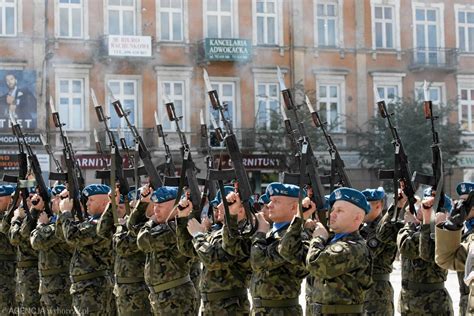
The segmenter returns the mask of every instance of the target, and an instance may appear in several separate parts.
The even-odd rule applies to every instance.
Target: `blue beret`
[[[172,200],[176,199],[178,192],[178,187],[164,186],[158,188],[158,189],[154,191],[151,197],[151,201],[155,203],[163,203]]]
[[[452,209],[453,209],[453,205],[452,200],[449,196],[445,194],[444,197],[444,203],[442,209],[444,212],[451,213]]]
[[[267,204],[271,201],[270,200],[269,196],[265,193],[261,195],[258,200],[258,203],[262,205]]]
[[[459,183],[456,188],[456,191],[459,196],[462,195],[468,194],[472,191],[474,190],[474,182],[461,182],[463,183]]]
[[[219,190],[216,195],[214,199],[211,202],[210,200],[210,205],[216,207],[222,202],[222,199],[220,190]],[[234,191],[235,190],[233,186],[224,186],[224,190],[225,194],[226,197],[229,193]]]
[[[326,195],[324,196],[325,200],[324,207],[325,210],[329,210],[330,207],[329,202],[330,195]]]
[[[137,200],[140,199],[140,187],[139,189],[135,191],[135,187],[136,186],[131,186],[128,195],[129,202],[130,201],[137,199]],[[136,191],[136,195],[138,195],[138,196],[136,199],[135,193]]]
[[[9,196],[15,191],[15,187],[11,185],[0,185],[0,197]]]
[[[58,184],[53,187],[51,191],[53,195],[57,195],[61,193],[65,188],[66,190],[66,186],[61,184]]]
[[[286,184],[278,182],[274,182],[272,183],[271,183],[267,186],[265,194],[269,196],[269,197],[274,196],[284,196],[294,198],[298,198],[299,196],[300,190],[299,186],[298,186],[291,184]],[[306,193],[303,189],[303,197],[305,197]]]
[[[335,202],[340,200],[349,202],[360,208],[365,211],[367,215],[370,211],[370,206],[367,201],[365,196],[359,191],[355,189],[344,187],[336,189],[332,192],[329,199],[329,203],[331,208]]]
[[[376,189],[366,189],[362,191],[362,193],[366,198],[366,199],[368,202],[373,201],[377,201],[382,200],[385,196],[385,192],[383,188],[384,187],[380,187]]]
[[[94,195],[105,194],[109,194],[111,190],[109,186],[102,184],[92,184],[87,186],[83,189],[82,193],[85,197],[89,197]]]

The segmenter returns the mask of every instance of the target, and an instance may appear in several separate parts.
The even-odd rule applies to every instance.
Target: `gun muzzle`
[[[174,105],[173,103],[166,103],[165,106],[166,106],[167,114],[169,118],[170,121],[175,121],[176,119],[176,115]]]

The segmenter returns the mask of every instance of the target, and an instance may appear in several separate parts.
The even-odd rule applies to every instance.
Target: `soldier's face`
[[[56,196],[53,196],[51,200],[52,206],[52,211],[56,213],[59,212],[59,204],[60,200],[61,200],[59,195],[54,195]]]
[[[102,214],[110,200],[108,195],[106,194],[96,194],[98,195],[93,195],[89,197],[86,204],[87,206],[87,212],[91,215],[93,216]]]
[[[224,220],[225,213],[224,210],[224,204],[221,202],[215,209],[215,218],[217,222],[223,222]]]
[[[154,214],[156,218],[158,223],[163,223],[167,222],[169,216],[173,208],[174,202],[174,200],[172,200],[162,203],[155,203],[154,208]]]
[[[296,208],[298,203],[297,199],[284,196],[273,196],[269,199],[272,201],[268,204],[269,213],[269,217],[272,221],[276,223],[290,221],[293,217],[296,212]]]
[[[382,201],[371,201],[369,202],[370,206],[370,210],[369,214],[366,215],[364,219],[365,222],[371,222],[377,218],[380,214],[382,210]]]
[[[348,233],[353,231],[354,226],[358,227],[362,221],[363,217],[364,217],[360,209],[351,203],[345,201],[339,200],[334,203],[330,215],[330,228],[336,233]],[[356,223],[360,220],[359,224]]]
[[[0,212],[5,212],[11,200],[11,196],[2,196],[4,197],[0,197]]]

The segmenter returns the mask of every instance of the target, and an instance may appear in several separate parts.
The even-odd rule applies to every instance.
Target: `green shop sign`
[[[220,38],[206,38],[204,41],[204,59],[208,61],[249,61],[251,54],[252,45],[250,40],[242,39]]]

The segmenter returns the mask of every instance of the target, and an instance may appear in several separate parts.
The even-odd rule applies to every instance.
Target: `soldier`
[[[300,190],[299,186],[275,182],[268,185],[267,190],[271,201],[268,205],[269,209],[269,217],[273,222],[272,229],[261,213],[257,213],[258,227],[251,241],[250,260],[252,271],[252,276],[250,289],[253,299],[252,315],[265,315],[269,314],[288,315],[303,315],[298,299],[301,288],[301,281],[307,274],[303,262],[296,263],[285,260],[277,251],[281,240],[285,234],[291,221],[298,210],[298,198]],[[240,205],[240,200],[237,194],[231,192],[227,199]]]
[[[144,280],[143,272],[145,264],[145,254],[137,248],[136,235],[131,233],[128,229],[126,224],[129,216],[126,212],[124,196],[119,193],[117,188],[117,197],[119,197],[117,212],[119,222],[116,228],[113,225],[113,219],[112,208],[108,208],[102,215],[99,221],[97,228],[98,234],[105,238],[112,238],[115,256],[114,265],[114,272],[115,280],[114,291],[116,306],[118,314],[122,316],[135,315],[151,315],[151,307],[148,298],[149,292]],[[133,195],[135,191],[133,188],[127,196],[129,201],[135,200]]]
[[[10,313],[13,311],[15,299],[15,283],[16,253],[16,249],[10,242],[8,236],[8,231],[5,231],[3,227],[3,219],[6,215],[7,209],[12,201],[11,194],[15,191],[15,187],[8,185],[0,185],[0,270],[2,271],[0,275],[0,314],[5,315]]]
[[[459,184],[456,189],[459,196],[459,201],[457,201],[456,206],[448,220],[437,225],[436,234],[435,261],[442,268],[458,271],[458,276],[461,294],[459,305],[459,315],[474,315],[474,295],[471,272],[473,267],[466,261],[467,256],[472,257],[471,252],[472,246],[474,239],[474,201],[467,201],[470,194],[472,199],[474,189],[474,182],[464,182]]]
[[[365,241],[359,233],[359,228],[370,209],[365,197],[362,193],[354,189],[342,187],[332,192],[329,199],[329,205],[332,209],[330,213],[330,228],[336,234],[329,240],[329,232],[321,223],[317,223],[310,244],[306,261],[306,267],[314,278],[314,289],[310,305],[311,315],[328,315],[332,314],[345,315],[362,315],[365,294],[372,284],[372,265],[370,251]]]
[[[250,309],[247,292],[251,271],[248,257],[235,257],[226,252],[223,248],[223,231],[222,224],[224,220],[224,209],[220,190],[214,199],[209,206],[217,205],[214,215],[217,223],[209,232],[204,223],[200,224],[194,217],[188,221],[188,217],[192,209],[191,201],[181,200],[180,205],[184,209],[178,212],[178,227],[177,231],[178,241],[178,248],[183,255],[192,255],[200,259],[203,264],[200,286],[201,297],[203,302],[202,315],[249,315]],[[247,221],[245,211],[241,205],[238,211],[236,221],[242,225]],[[226,186],[224,195],[234,191],[234,187]]]
[[[372,255],[373,261],[373,273],[372,278],[374,283],[365,296],[364,309],[366,315],[394,315],[394,293],[393,288],[390,282],[390,274],[393,269],[392,265],[397,252],[396,240],[398,229],[391,221],[394,206],[391,206],[391,210],[383,217],[382,211],[384,206],[385,191],[381,186],[377,189],[367,189],[362,192],[369,203],[370,207],[370,212],[365,216],[363,225],[360,230],[360,234],[366,241]],[[380,235],[384,236],[384,242],[379,237]]]
[[[260,211],[263,215],[265,219],[268,223],[272,224],[272,222],[270,218],[268,212],[269,214],[268,204],[270,203],[270,199],[266,192],[260,196],[258,200],[258,202],[261,208]]]
[[[175,187],[170,187],[164,186],[157,189],[152,195],[151,201],[154,202],[154,214],[146,224],[141,228],[137,238],[138,248],[146,253],[145,272],[145,280],[150,290],[149,299],[155,315],[194,315],[198,313],[195,309],[196,303],[196,291],[189,275],[190,269],[189,259],[178,252],[175,229],[177,225],[171,220],[177,214],[173,205],[179,190]],[[144,210],[139,208],[135,208],[134,213],[141,212],[141,214],[131,215],[135,217],[140,217]]]
[[[399,232],[397,238],[397,244],[401,255],[402,265],[402,287],[399,300],[399,312],[403,315],[453,315],[452,301],[444,285],[447,277],[447,270],[440,268],[435,262],[435,244],[430,235],[430,224],[432,208],[434,197],[429,193],[425,191],[425,197],[423,198],[421,206],[416,215],[416,217],[407,210],[404,216],[405,225]]]
[[[62,213],[56,223],[57,230],[61,229],[67,242],[75,248],[71,260],[70,269],[72,304],[75,312],[80,315],[84,314],[93,315],[112,315],[114,311],[111,272],[113,258],[111,240],[102,237],[97,234],[97,223],[102,213],[109,207],[110,201],[109,195],[110,187],[100,184],[90,184],[83,189],[82,194],[87,200],[86,206],[89,218],[82,222],[77,222],[71,212],[73,205],[73,200],[69,198],[66,190],[61,193],[60,209]]]
[[[59,211],[59,194],[65,189],[65,185],[56,185],[51,192],[53,193],[52,208],[53,216],[50,218],[44,210],[44,202],[39,195],[35,195],[33,199],[35,206],[31,211],[32,222],[37,222],[37,226],[31,233],[30,241],[33,249],[38,250],[38,264],[40,284],[39,288],[39,292],[41,296],[40,300],[44,313],[48,315],[56,315],[71,311],[71,306],[72,300],[70,294],[63,289],[70,288],[69,271],[69,265],[73,248],[62,239],[56,236],[56,229],[55,225]]]

